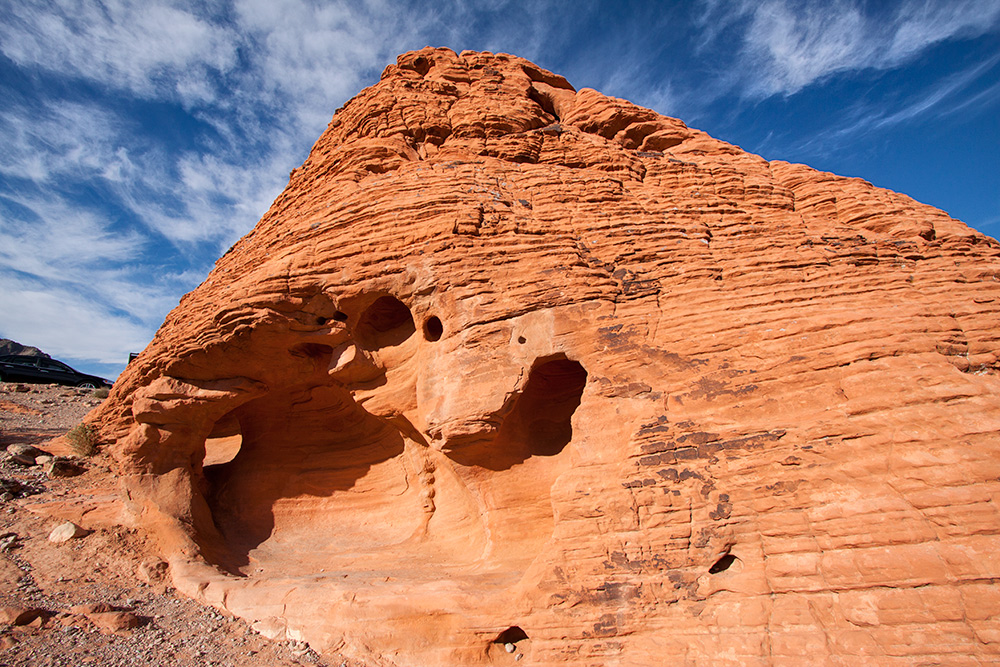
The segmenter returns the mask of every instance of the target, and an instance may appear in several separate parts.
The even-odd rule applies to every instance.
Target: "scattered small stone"
[[[298,657],[302,657],[306,655],[310,652],[310,646],[305,642],[298,641],[294,641],[290,643],[290,649],[293,656]]]
[[[60,543],[68,541],[72,539],[80,538],[90,534],[92,532],[72,522],[68,521],[53,529],[48,538],[49,542]]]
[[[0,499],[6,501],[19,496],[25,488],[19,481],[3,478],[0,478]]]
[[[115,610],[107,603],[100,602],[98,603],[94,603],[75,605],[70,608],[70,612],[77,615],[86,616],[94,614],[111,612]]]
[[[516,648],[514,644],[509,642],[505,643],[504,647],[507,653],[512,653],[514,652]]]
[[[8,532],[0,536],[0,552],[7,552],[18,546],[17,542],[19,538],[18,534]]]

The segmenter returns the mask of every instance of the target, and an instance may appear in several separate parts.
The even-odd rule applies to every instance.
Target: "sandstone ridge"
[[[256,622],[259,630],[377,665],[553,665],[772,664],[809,658],[835,664],[985,661],[1000,652],[998,530],[1000,383],[997,373],[1000,245],[937,210],[861,181],[757,157],[650,110],[583,88],[512,55],[428,49],[402,55],[375,83],[341,108],[269,211],[167,318],[154,340],[120,377],[107,401],[90,416],[116,458],[131,519],[155,538],[178,587],[199,600]]]

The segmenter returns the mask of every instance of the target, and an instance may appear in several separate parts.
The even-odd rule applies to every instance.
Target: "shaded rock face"
[[[134,521],[156,537],[176,585],[191,595],[254,621],[271,636],[301,639],[375,665],[574,664],[767,663],[809,655],[820,661],[947,661],[1000,652],[998,528],[1000,385],[997,374],[1000,245],[939,211],[865,183],[751,155],[652,111],[584,89],[513,56],[429,49],[407,54],[340,110],[261,222],[226,254],[201,286],[185,297],[91,419],[113,447]]]

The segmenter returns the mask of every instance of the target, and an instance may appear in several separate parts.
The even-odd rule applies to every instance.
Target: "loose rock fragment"
[[[7,532],[0,536],[0,552],[6,552],[16,547],[19,537],[16,533]]]
[[[13,460],[24,465],[35,465],[39,456],[51,456],[46,452],[31,445],[19,444],[12,444],[7,447],[7,451]]]
[[[72,539],[81,538],[88,535],[92,532],[72,522],[67,521],[53,529],[48,537],[49,542],[60,543],[68,541]]]
[[[62,459],[57,459],[50,462],[45,468],[46,475],[51,478],[68,477],[72,477],[80,475],[86,472],[86,468],[74,462]]]
[[[47,612],[41,608],[17,606],[5,606],[0,608],[0,623],[4,623],[12,625],[21,626],[27,625],[44,616]]]
[[[135,613],[128,611],[107,611],[109,612],[94,613],[88,614],[87,617],[100,630],[107,633],[114,633],[134,629],[140,625],[141,620]]]

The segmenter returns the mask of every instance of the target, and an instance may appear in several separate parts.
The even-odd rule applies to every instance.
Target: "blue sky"
[[[259,219],[340,105],[377,78],[397,54],[429,45],[513,53],[563,75],[577,88],[590,87],[655,109],[755,153],[862,178],[936,206],[991,236],[1000,236],[1000,0],[926,0],[887,2],[852,0],[705,0],[644,2],[460,0],[410,1],[210,0],[202,3],[159,0],[0,0],[0,213],[0,335],[40,348],[80,369],[114,378],[131,352],[141,350],[182,294],[199,284],[218,257]]]

